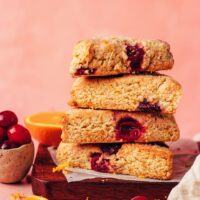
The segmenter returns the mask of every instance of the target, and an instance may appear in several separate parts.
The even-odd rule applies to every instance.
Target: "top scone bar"
[[[145,71],[148,72],[153,72],[170,69],[173,67],[174,61],[173,57],[171,53],[169,44],[160,40],[139,40],[128,38],[109,38],[105,39],[92,39],[80,41],[74,48],[73,53],[73,57],[70,68],[70,73],[73,77],[80,76],[106,76],[122,74],[129,74],[141,72]]]

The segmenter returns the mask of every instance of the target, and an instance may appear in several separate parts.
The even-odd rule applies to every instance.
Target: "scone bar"
[[[153,72],[161,70],[171,69],[174,62],[173,57],[170,51],[170,46],[165,42],[158,40],[138,40],[130,38],[104,38],[102,39],[93,39],[85,40],[78,42],[73,51],[73,58],[70,67],[70,72],[72,76],[106,76],[122,74],[130,74],[139,72],[144,71]]]
[[[151,142],[176,141],[179,137],[179,130],[177,125],[173,116],[168,114],[162,114],[137,112],[130,112],[106,110],[80,109],[72,109],[65,115],[62,137],[63,142],[76,143],[97,143],[136,142]]]
[[[108,144],[89,144],[61,143],[58,149],[57,158],[59,163],[67,162],[69,167],[84,168],[84,169],[95,170],[100,172],[122,174],[127,174],[144,178],[167,179],[171,178],[172,172],[172,166],[173,162],[172,158],[172,154],[170,150],[164,147],[152,144],[140,144],[128,143],[122,144],[118,143]]]
[[[75,108],[71,109],[66,115],[63,124],[62,141],[58,149],[57,156],[59,164],[66,164],[70,167],[80,168],[109,173],[126,174],[144,178],[167,179],[171,178],[173,170],[173,157],[171,152],[163,143],[167,141],[176,141],[179,137],[179,130],[172,113],[175,113],[182,93],[180,84],[169,76],[158,74],[157,71],[162,70],[171,69],[173,65],[174,61],[168,44],[159,40],[137,40],[129,38],[109,38],[107,39],[94,39],[81,41],[75,47],[73,53],[73,57],[70,68],[70,72],[73,77],[78,77],[73,86],[69,104]]]
[[[168,76],[162,75],[158,75],[150,74],[146,75],[142,74],[136,75],[130,75],[119,77],[95,78],[85,77],[77,78],[72,89],[71,94],[71,99],[69,103],[72,106],[76,106],[82,108],[104,109],[108,109],[130,111],[141,111],[143,112],[148,111],[152,112],[153,111],[165,113],[175,113],[181,96],[181,86],[175,80]]]

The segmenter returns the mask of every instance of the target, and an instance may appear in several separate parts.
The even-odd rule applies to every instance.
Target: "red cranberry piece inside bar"
[[[78,69],[77,69],[75,73],[76,76],[85,75],[89,75],[94,74],[96,70],[91,68],[86,68],[82,67]]]
[[[141,66],[143,60],[144,54],[145,53],[143,47],[139,44],[135,44],[134,46],[130,45],[127,45],[126,50],[128,58],[128,59],[130,62],[131,71],[133,72],[137,72],[142,71]]]
[[[111,143],[109,144],[101,144],[101,149],[103,152],[108,154],[109,155],[116,154],[121,147],[123,145],[120,143],[112,143],[114,144]]]
[[[161,109],[159,105],[157,104],[153,104],[149,102],[145,99],[144,100],[144,101],[139,103],[138,110],[138,111],[147,112],[153,112],[160,113],[161,111]]]
[[[109,165],[109,160],[103,158],[102,154],[100,153],[93,153],[91,156],[91,169],[96,171],[103,172],[109,172],[109,168],[110,164]]]
[[[117,124],[116,129],[116,138],[120,140],[121,139],[126,142],[133,142],[139,139],[143,133],[144,133],[145,129],[138,121],[134,119],[129,117],[125,117],[125,118],[120,119]]]

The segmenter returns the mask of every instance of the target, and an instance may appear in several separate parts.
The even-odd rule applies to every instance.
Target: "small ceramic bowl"
[[[4,149],[0,149],[0,182],[5,183],[14,183],[18,182],[23,179],[28,172],[33,162],[34,154],[34,145],[32,141],[31,143],[23,145],[17,148],[2,150]]]

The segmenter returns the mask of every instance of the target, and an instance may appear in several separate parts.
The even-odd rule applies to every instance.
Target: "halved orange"
[[[24,121],[25,123],[25,125],[30,132],[33,138],[37,140],[38,142],[42,144],[54,146],[58,146],[61,140],[62,124],[63,119],[65,114],[64,112],[42,112],[44,113],[39,113],[26,117]]]

